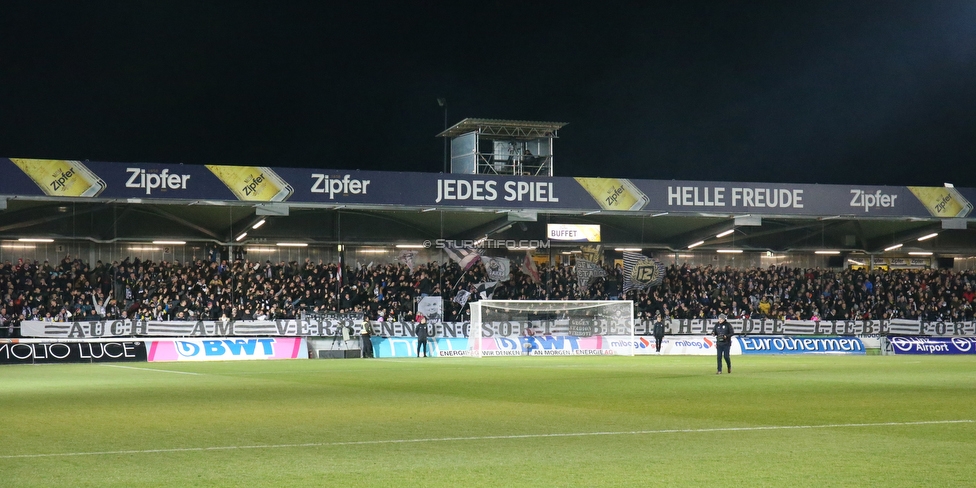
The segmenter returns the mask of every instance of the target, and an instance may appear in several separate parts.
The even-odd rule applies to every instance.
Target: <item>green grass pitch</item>
[[[898,356],[807,356],[735,356],[733,374],[715,375],[714,357],[625,357],[247,361],[243,362],[17,366],[0,367],[0,486],[148,487],[279,486],[862,486],[973,486],[976,442],[976,357]]]

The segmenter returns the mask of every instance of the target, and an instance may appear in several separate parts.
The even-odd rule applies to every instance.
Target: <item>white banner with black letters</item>
[[[117,320],[70,322],[23,321],[21,330],[24,337],[85,339],[84,338],[145,336],[166,337],[252,336],[300,336],[327,337],[341,334],[343,327],[351,327],[357,335],[362,322],[350,318],[323,317],[319,319],[296,319],[265,321],[130,321]],[[912,335],[956,337],[976,336],[976,322],[924,322],[909,320],[807,321],[785,321],[769,319],[735,319],[729,321],[737,334],[772,335]],[[714,319],[672,319],[665,321],[667,335],[709,334],[714,324]],[[377,335],[390,337],[413,336],[414,324],[409,322],[378,322],[373,325]],[[467,337],[468,322],[446,322],[437,324],[437,333],[444,337]],[[532,327],[537,331],[557,334],[565,327],[557,321],[536,321]],[[514,330],[523,326],[516,322],[498,322],[482,326],[492,334],[506,330]],[[634,321],[634,335],[650,335],[653,321]]]

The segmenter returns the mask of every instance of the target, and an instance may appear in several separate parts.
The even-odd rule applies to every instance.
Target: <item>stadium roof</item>
[[[418,244],[431,239],[477,239],[487,235],[493,239],[516,240],[544,239],[547,223],[600,224],[603,242],[606,246],[681,251],[704,239],[705,243],[694,248],[698,251],[731,248],[749,251],[804,252],[835,250],[879,253],[893,244],[904,243],[901,252],[918,251],[946,255],[970,256],[976,254],[976,230],[943,230],[939,220],[828,218],[763,218],[760,226],[736,226],[732,216],[572,214],[560,212],[540,213],[535,221],[510,220],[509,212],[480,209],[383,209],[352,205],[336,208],[291,207],[287,216],[258,216],[254,205],[194,205],[190,203],[151,203],[18,200],[8,200],[6,210],[0,212],[0,239],[9,240],[33,237],[101,242],[130,241],[150,241],[162,238],[235,244],[235,237],[246,231],[249,236],[240,243],[257,244],[284,240],[326,244],[337,243],[372,245]],[[250,228],[262,218],[267,223],[256,229]],[[933,233],[939,233],[938,238],[917,240]],[[735,232],[721,237],[715,237],[732,228]]]
[[[418,244],[431,239],[545,239],[547,223],[600,224],[604,246],[680,252],[701,241],[695,251],[731,248],[748,251],[793,252],[833,251],[877,253],[901,243],[900,253],[929,252],[946,256],[976,256],[976,229],[970,228],[975,190],[934,187],[850,187],[834,185],[776,185],[718,182],[512,177],[241,167],[221,167],[0,159],[0,240],[35,238],[105,242],[169,239],[230,244],[253,244],[286,240],[313,244],[356,243],[367,245]],[[773,207],[735,203],[751,188],[782,200],[801,198],[801,204]],[[949,207],[952,213],[945,219],[936,213]],[[601,192],[609,190],[613,201],[604,201]],[[251,228],[260,220],[267,221],[257,229]],[[929,203],[927,191],[938,198]],[[265,192],[263,185],[278,185]]]

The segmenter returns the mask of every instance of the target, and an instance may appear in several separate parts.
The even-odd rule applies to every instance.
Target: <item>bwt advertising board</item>
[[[332,170],[238,166],[91,162],[85,161],[0,158],[0,195],[141,200],[220,200],[225,201],[368,204],[372,205],[513,208],[525,210],[562,210],[638,212],[723,212],[731,214],[818,215],[961,218],[971,215],[976,188],[863,186],[712,182],[603,178],[533,177]]]
[[[539,356],[613,355],[626,353],[624,342],[619,341],[616,347],[612,346],[611,336],[578,337],[574,336],[546,336],[516,337],[495,337],[482,339],[482,355],[491,357],[528,355]],[[417,339],[413,337],[390,337],[388,338],[373,338],[375,357],[417,357]],[[469,356],[469,343],[467,338],[430,338],[427,345],[430,357],[448,357]]]
[[[186,361],[262,360],[269,359],[308,359],[307,343],[304,338],[238,338],[202,339],[187,338],[187,339],[146,341],[148,362]]]
[[[482,338],[482,356],[489,357],[520,356],[571,356],[594,355],[630,355],[631,346],[635,355],[655,355],[653,338],[647,337],[613,336],[592,336],[588,337],[566,336],[513,336]],[[706,336],[673,336],[664,338],[661,354],[682,355],[715,355],[714,338]],[[375,352],[377,357],[417,357],[417,339],[413,337],[390,337],[388,338],[373,338]],[[431,356],[443,357],[468,356],[468,338],[433,338],[428,341],[428,348]],[[740,354],[738,344],[733,341],[731,354]]]
[[[895,354],[928,355],[951,355],[976,354],[976,338],[970,337],[955,337],[951,338],[943,337],[891,337],[889,340],[891,347],[891,351]]]

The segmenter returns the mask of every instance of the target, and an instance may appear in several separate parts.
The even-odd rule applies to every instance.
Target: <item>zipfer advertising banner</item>
[[[865,347],[860,338],[852,337],[803,337],[781,336],[737,336],[736,338],[742,354],[852,354],[865,355]]]
[[[976,338],[972,337],[955,337],[951,338],[941,337],[891,337],[889,340],[891,347],[891,351],[895,354],[928,355],[951,355],[976,354]]]
[[[148,362],[179,361],[257,360],[266,359],[308,359],[308,351],[305,339],[292,337],[284,338],[240,338],[151,340],[146,342],[147,358]]]
[[[244,202],[330,203],[425,207],[474,207],[528,210],[565,210],[594,211],[749,214],[754,215],[831,215],[877,217],[922,217],[961,218],[970,216],[976,196],[974,188],[862,186],[685,181],[603,178],[535,177],[334,170],[235,166],[92,162],[88,161],[0,158],[0,195],[75,198],[124,199],[134,202],[145,200],[192,200]]]
[[[133,341],[118,341],[116,342],[74,342],[70,343],[58,342],[0,342],[0,364],[30,364],[75,363],[126,362],[145,362],[147,358],[145,343]]]

